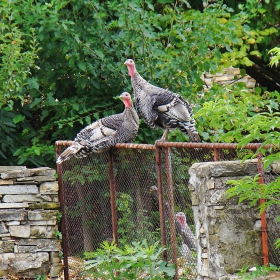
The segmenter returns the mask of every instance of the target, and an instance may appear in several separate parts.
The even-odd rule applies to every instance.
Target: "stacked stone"
[[[0,277],[11,275],[21,277],[35,278],[38,275],[46,275],[56,278],[63,268],[59,255],[61,250],[61,240],[57,239],[56,234],[58,231],[58,221],[57,217],[59,212],[58,189],[58,184],[55,177],[56,170],[46,167],[31,169],[22,166],[18,167],[4,166],[0,167],[0,270]]]
[[[196,227],[196,235],[198,242],[198,275],[197,280],[223,280],[236,279],[235,272],[244,266],[244,264],[253,266],[262,264],[261,236],[259,210],[255,207],[250,207],[249,203],[238,204],[238,197],[227,199],[226,191],[231,187],[226,183],[230,180],[240,179],[245,176],[253,176],[258,173],[256,160],[248,160],[243,163],[239,161],[197,163],[192,166],[189,171],[190,175],[189,186],[192,196],[192,205]]]
[[[253,89],[254,88],[256,84],[256,80],[249,76],[250,75],[244,75],[246,76],[242,77],[240,68],[235,68],[231,67],[229,68],[223,69],[223,72],[214,74],[207,73],[200,78],[205,82],[204,91],[206,91],[213,86],[213,82],[224,85],[229,84],[239,83],[241,82],[245,83],[247,88],[249,89]]]

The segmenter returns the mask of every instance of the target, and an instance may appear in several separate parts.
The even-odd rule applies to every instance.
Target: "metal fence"
[[[196,279],[196,253],[195,246],[189,246],[192,250],[188,253],[189,257],[184,257],[184,243],[191,242],[195,230],[190,193],[188,189],[189,169],[193,163],[223,160],[234,160],[242,158],[244,154],[253,153],[261,144],[250,144],[240,151],[235,144],[183,143],[158,142],[156,146],[140,144],[117,144],[115,148],[107,152],[99,154],[93,154],[81,159],[73,158],[58,166],[58,173],[60,189],[60,198],[62,214],[62,226],[64,263],[65,267],[64,274],[65,279],[82,279],[81,272],[85,269],[82,258],[85,251],[95,251],[103,241],[114,241],[121,247],[134,241],[142,241],[146,239],[149,245],[159,240],[168,249],[163,253],[162,258],[177,265],[175,279]],[[279,232],[272,232],[277,218],[272,214],[269,219],[263,218],[267,224],[262,224],[263,239],[268,238],[269,257],[270,262],[280,266],[279,250],[275,250],[273,244],[279,236]],[[57,156],[70,145],[73,141],[56,141]],[[261,159],[259,159],[259,171],[266,182],[276,179],[277,174],[265,174],[262,169]],[[184,212],[188,231],[183,230],[182,225],[176,217],[178,212]]]

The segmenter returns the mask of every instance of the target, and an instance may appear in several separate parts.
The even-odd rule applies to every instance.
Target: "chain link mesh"
[[[85,158],[80,159],[72,158],[61,165],[64,199],[66,236],[67,234],[67,248],[64,248],[64,257],[67,250],[69,279],[82,279],[80,274],[84,269],[82,257],[84,251],[95,251],[104,240],[113,241],[112,215],[110,197],[109,152],[98,154],[92,154]],[[243,157],[244,153],[251,154],[250,150],[245,152],[234,149],[220,149],[214,153],[214,149],[206,148],[172,148],[160,149],[164,211],[166,234],[167,261],[176,264],[178,279],[196,279],[196,246],[192,245],[192,239],[195,235],[195,228],[190,193],[188,187],[189,175],[188,170],[194,163],[214,161],[215,158],[221,160],[236,160]],[[114,149],[112,154],[113,160],[113,168],[116,194],[117,226],[118,245],[121,247],[134,241],[142,241],[146,239],[148,244],[152,244],[161,239],[159,204],[157,192],[158,181],[157,176],[156,150],[143,145],[136,149],[124,148]],[[279,236],[279,231],[273,233],[278,213],[271,211],[268,216],[270,261],[276,265],[280,265],[279,250],[275,250],[274,243]],[[278,174],[266,174],[266,181],[276,180]],[[185,217],[186,223],[185,227],[180,223],[180,219],[175,217],[177,213],[179,218],[182,212]]]

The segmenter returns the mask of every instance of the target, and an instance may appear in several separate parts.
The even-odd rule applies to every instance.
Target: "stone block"
[[[57,277],[62,271],[64,267],[62,263],[55,263],[57,264],[52,264],[50,270],[49,274],[50,274],[51,277]]]
[[[33,211],[28,211],[28,220],[38,220],[42,221],[47,220],[56,220],[57,218],[58,211],[56,210],[37,210]]]
[[[214,189],[215,187],[215,182],[214,178],[209,178],[211,179],[207,180],[207,188],[210,189]]]
[[[25,194],[23,195],[5,195],[2,200],[3,202],[7,203],[11,203],[16,202],[14,203],[23,202],[34,202],[47,201],[51,201],[54,199],[49,195],[31,194]]]
[[[225,74],[222,76],[217,76],[213,77],[213,81],[219,82],[222,81],[233,81],[234,79],[234,75]]]
[[[43,194],[58,194],[58,182],[56,181],[54,182],[45,182],[40,185],[40,193]]]
[[[10,185],[14,184],[15,180],[10,179],[8,180],[4,180],[0,179],[0,185]]]
[[[5,173],[1,173],[1,178],[4,179],[8,179],[21,178],[30,176],[30,171],[26,169],[27,170],[17,171],[6,171]]]
[[[61,240],[55,239],[19,239],[21,240],[16,240],[15,243],[19,246],[36,246],[38,252],[50,252],[54,251],[59,252],[61,249]]]
[[[208,254],[206,253],[202,253],[201,256],[201,258],[206,259],[208,259]]]
[[[225,206],[223,205],[219,205],[221,206],[214,206],[213,208],[216,210],[221,210],[225,209]]]
[[[30,226],[30,238],[55,238],[55,231],[58,231],[58,226],[49,226],[33,225],[35,226]]]
[[[45,220],[43,221],[28,221],[28,224],[31,225],[55,225],[57,224],[57,220]]]
[[[197,163],[193,164],[191,168],[190,167],[189,172],[192,177],[194,173],[196,177],[205,178],[205,174],[207,174],[208,178],[215,177],[213,178],[219,177],[242,176],[253,176],[257,174],[258,174],[257,165],[257,160],[250,160],[243,163],[240,161],[232,162],[234,161],[213,162],[209,162],[201,164],[202,163]]]
[[[37,247],[35,246],[18,246],[17,244],[17,252],[20,253],[32,253],[37,252]]]
[[[0,241],[0,254],[7,253],[13,253],[14,251],[14,241]]]
[[[6,185],[4,186],[0,186],[0,194],[5,194],[3,195],[10,194],[18,194],[16,195],[23,194],[35,194],[39,193],[38,187],[35,185]]]
[[[22,221],[27,219],[27,212],[24,210],[4,210],[0,209],[0,220],[3,221],[11,221],[15,220]]]
[[[205,203],[208,204],[212,205],[217,204],[225,204],[227,200],[227,197],[224,190],[223,190],[217,189],[219,190],[216,190],[209,192],[209,196],[206,199]]]
[[[60,209],[60,203],[58,202],[39,202],[41,203],[37,203],[29,204],[29,208],[32,209],[43,209],[47,210],[56,209]]]
[[[5,238],[10,238],[10,236],[11,236],[9,232],[7,233],[0,234],[0,238],[3,240],[5,240]]]
[[[8,221],[10,222],[6,222],[7,227],[8,226],[13,225],[20,225],[20,221]]]
[[[277,174],[280,174],[280,161],[273,163],[271,166],[272,171]]]
[[[13,171],[25,171],[27,170],[26,166],[0,166],[0,173],[3,173]]]
[[[239,68],[235,68],[229,67],[230,68],[223,69],[224,73],[234,75],[239,75],[240,73],[240,69]]]
[[[191,197],[192,205],[194,206],[199,205],[198,197],[197,196],[195,193],[191,193]]]
[[[52,169],[48,167],[41,167],[37,168],[29,169],[29,171],[30,171],[32,175],[39,176],[54,176],[56,172],[56,170],[54,169]]]
[[[49,268],[49,254],[46,252],[40,252],[36,253],[8,253],[0,254],[0,267],[2,271],[6,274],[11,271],[19,277],[23,277],[25,276],[29,278],[33,276],[35,278],[36,275],[47,275]]]
[[[20,225],[18,226],[9,226],[9,229],[11,236],[21,238],[29,238],[30,236],[30,226],[28,225]]]
[[[25,202],[23,203],[0,203],[0,209],[9,209],[14,208],[12,209],[17,208],[28,208],[29,206],[29,204]]]
[[[9,232],[7,228],[5,223],[1,221],[0,224],[0,234],[4,234]]]
[[[18,178],[15,180],[18,182],[35,181],[33,182],[38,183],[49,181],[54,181],[56,180],[54,176],[34,176],[30,177],[26,177]]]
[[[53,263],[60,263],[61,261],[61,259],[59,255],[60,255],[60,252],[52,252],[50,253],[51,263],[55,264]]]

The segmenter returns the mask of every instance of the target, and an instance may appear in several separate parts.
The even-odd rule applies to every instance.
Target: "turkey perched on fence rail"
[[[136,68],[134,61],[132,59],[128,59],[124,62],[127,66],[130,77],[131,75],[131,80],[134,92],[136,108],[140,116],[144,119],[148,126],[154,129],[158,127],[165,129],[165,131],[161,139],[162,141],[166,140],[169,129],[178,128],[183,132],[188,134],[189,137],[192,142],[201,142],[200,137],[195,127],[195,122],[192,111],[191,105],[178,94],[172,92],[166,89],[154,86],[141,77]]]
[[[91,153],[99,153],[109,149],[118,143],[125,143],[132,142],[135,138],[137,134],[139,125],[139,119],[137,114],[133,106],[130,94],[127,91],[121,94],[120,98],[122,98],[126,109],[122,113],[105,117],[89,125],[82,130],[78,133],[75,139],[75,143],[66,149],[58,158],[56,162],[59,164],[69,159],[74,156],[79,157],[85,157]]]

